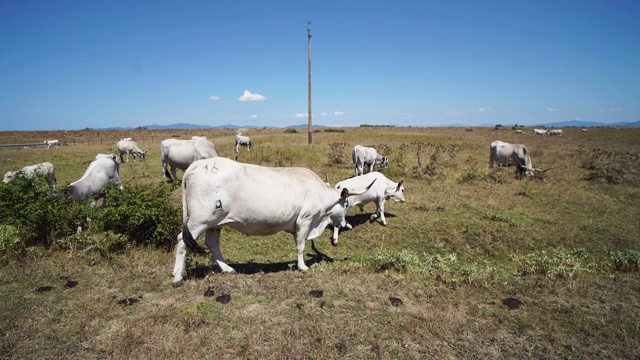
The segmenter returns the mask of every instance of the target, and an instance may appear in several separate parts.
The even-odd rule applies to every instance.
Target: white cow
[[[553,130],[548,130],[546,134],[550,136],[563,136],[563,130],[559,129],[555,129]]]
[[[22,169],[15,171],[8,171],[4,176],[3,183],[8,183],[18,177],[22,177],[30,179],[37,177],[43,177],[47,182],[50,186],[55,186],[56,182],[54,167],[50,162],[45,162],[37,164],[23,167]]]
[[[525,145],[521,144],[511,144],[497,140],[492,142],[490,148],[490,154],[489,167],[493,167],[494,162],[508,166],[516,166],[516,178],[521,179],[523,176],[528,177],[532,176],[537,171],[547,171],[533,168],[528,151]]]
[[[584,128],[582,128],[581,131],[583,133],[587,133],[590,131],[588,129]]]
[[[59,148],[60,146],[59,141],[57,140],[45,140],[44,143],[47,144],[47,148],[52,148],[50,147]]]
[[[365,147],[360,145],[356,145],[353,150],[352,154],[352,158],[354,163],[355,174],[356,176],[364,174],[364,167],[368,166],[370,172],[372,172],[374,168],[374,164],[384,168],[388,166],[388,158],[378,153],[374,148],[370,147]]]
[[[183,201],[183,228],[177,239],[176,261],[173,271],[173,285],[181,286],[187,248],[194,250],[202,250],[195,240],[205,232],[205,242],[221,270],[225,272],[234,272],[233,268],[226,263],[220,250],[220,234],[223,227],[228,226],[244,234],[261,236],[272,235],[282,231],[292,234],[296,243],[298,269],[303,271],[308,269],[304,261],[305,241],[319,237],[327,225],[344,226],[348,196],[361,194],[368,190],[367,188],[355,191],[345,189],[339,191],[329,186],[310,169],[297,167],[281,167],[273,168],[241,163],[226,158],[218,157],[196,161],[185,172],[182,183]]]
[[[546,129],[533,129],[532,132],[535,135],[545,135],[547,131]]]
[[[239,132],[236,136],[235,141],[236,153],[240,152],[239,151],[239,147],[241,146],[246,147],[249,152],[252,145],[250,138],[246,136],[242,136],[242,132]]]
[[[375,181],[372,187],[366,192],[360,195],[356,195],[348,197],[348,205],[347,210],[358,205],[361,211],[364,211],[364,206],[369,203],[375,201],[376,207],[376,212],[370,216],[370,221],[374,221],[379,217],[382,225],[386,226],[387,224],[384,214],[384,205],[386,200],[391,200],[401,202],[405,202],[403,181],[396,183],[385,177],[382,173],[376,172],[371,172],[360,176],[356,176],[339,182],[335,185],[335,189],[340,190],[344,188],[361,188]],[[332,244],[337,246],[339,228],[334,226],[334,234],[332,238]],[[346,227],[352,230],[352,226],[346,221]]]
[[[164,177],[170,180],[178,180],[176,173],[176,168],[186,170],[190,164],[197,160],[218,157],[215,145],[205,137],[194,136],[191,140],[187,140],[167,139],[162,141],[160,145],[163,174]],[[166,168],[171,165],[171,175]]]
[[[523,130],[517,129],[516,131],[515,129],[515,134],[524,134]]]
[[[136,156],[140,158],[141,160],[146,161],[146,154],[150,149],[143,151],[138,147],[137,143],[130,138],[120,139],[116,145],[119,152],[120,161],[124,163],[123,154],[126,154],[126,162],[129,162],[129,154],[133,155],[133,161],[136,162]]]
[[[104,186],[111,182],[115,184],[118,188],[123,189],[119,176],[119,164],[118,157],[114,154],[98,154],[95,160],[91,162],[87,169],[81,178],[69,185],[70,194],[79,201],[87,200],[100,192]],[[95,208],[95,198],[90,205]]]

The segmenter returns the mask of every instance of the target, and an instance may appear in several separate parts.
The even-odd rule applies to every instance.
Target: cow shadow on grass
[[[346,216],[346,221],[350,224],[355,228],[366,223],[371,223],[370,219],[373,214],[373,212],[370,213],[364,212],[354,215]],[[385,212],[384,214],[386,219],[395,218],[396,215]],[[380,225],[379,218],[374,221]],[[341,232],[347,230],[343,228],[339,231]]]
[[[236,270],[236,273],[250,275],[260,273],[274,273],[292,270],[297,271],[297,260],[292,261],[272,263],[257,263],[252,261],[243,263],[227,263]],[[311,267],[315,264],[323,262],[331,263],[337,260],[320,251],[316,246],[314,240],[307,241],[307,247],[310,244],[312,252],[306,254],[305,262],[307,266]],[[209,266],[203,265],[199,265],[187,270],[187,278],[194,279],[202,279],[212,272],[221,272],[216,264]],[[343,261],[348,258],[344,258],[337,261]],[[205,256],[212,256],[208,252]]]

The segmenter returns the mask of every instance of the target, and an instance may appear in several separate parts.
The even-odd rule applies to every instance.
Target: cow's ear
[[[344,188],[341,192],[341,199],[343,200],[347,199],[347,198],[349,194],[349,192],[347,188]]]
[[[396,191],[398,191],[402,185],[404,180],[402,180],[398,183]]]

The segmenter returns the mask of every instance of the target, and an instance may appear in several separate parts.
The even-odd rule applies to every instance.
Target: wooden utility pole
[[[308,145],[312,145],[312,75],[311,56],[312,52],[311,51],[311,39],[312,35],[311,32],[311,21],[308,21],[308,81]]]

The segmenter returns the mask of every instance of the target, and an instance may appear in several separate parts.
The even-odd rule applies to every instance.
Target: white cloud
[[[324,116],[326,116],[330,114],[327,112],[323,112],[319,115]]]
[[[266,97],[260,94],[254,93],[256,94],[251,93],[249,90],[245,90],[242,96],[240,96],[238,100],[241,101],[262,101],[266,100]]]
[[[552,112],[555,112],[560,111],[558,109],[549,107],[545,110]]]
[[[221,98],[218,96],[211,96],[210,95],[209,100],[214,101],[219,101]]]
[[[338,111],[334,112],[335,117],[336,116],[340,116],[345,114],[346,113],[341,111]]]
[[[308,117],[308,113],[296,113],[294,116],[298,118],[304,118]]]
[[[258,115],[254,114],[250,116],[252,119],[257,119],[258,117]]]
[[[613,112],[618,112],[622,111],[622,108],[620,107],[614,107],[616,108],[611,108],[610,111]]]
[[[477,109],[479,110],[478,111],[482,112],[489,111],[492,109],[488,108],[481,107]]]

